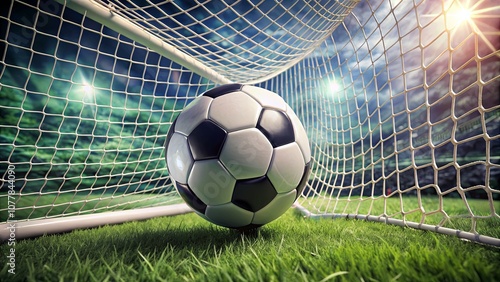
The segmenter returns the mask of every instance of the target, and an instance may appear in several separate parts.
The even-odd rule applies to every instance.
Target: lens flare
[[[85,96],[92,96],[94,91],[93,87],[91,85],[85,84],[84,83],[83,89]]]

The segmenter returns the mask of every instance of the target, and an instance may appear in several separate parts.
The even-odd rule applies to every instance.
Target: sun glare
[[[460,25],[466,22],[471,22],[472,20],[472,15],[473,11],[469,8],[468,8],[459,2],[455,2],[445,13],[446,23],[447,27],[449,30],[458,28]]]
[[[498,13],[500,10],[500,5],[496,5],[484,8],[484,3],[489,0],[470,1],[472,0],[449,0],[443,14],[424,14],[423,17],[429,17],[436,18],[443,15],[445,20],[446,28],[451,34],[453,38],[458,32],[462,34],[471,32],[480,37],[485,45],[494,52],[496,52],[496,48],[491,41],[492,35],[496,36],[500,33],[499,29],[491,30],[495,28],[484,23],[484,20],[491,18],[498,18]]]
[[[464,8],[461,8],[457,13],[458,18],[459,16],[459,21],[461,21],[470,20],[471,18],[472,11]]]

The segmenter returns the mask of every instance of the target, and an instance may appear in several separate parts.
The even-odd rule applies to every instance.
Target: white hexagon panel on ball
[[[236,181],[233,177],[217,159],[196,161],[193,166],[188,180],[188,184],[192,191],[207,205],[218,205],[230,202]]]
[[[221,152],[220,159],[221,161],[233,176],[237,179],[241,179],[252,178],[264,175],[267,170],[272,157],[273,150],[272,146],[264,134],[256,128],[247,129],[229,133]]]
[[[242,129],[255,127],[262,107],[252,98],[243,92],[238,91],[215,98],[210,107],[209,114],[209,118],[220,124],[223,128],[230,132]]]
[[[186,137],[178,133],[174,133],[171,137],[169,141],[169,145],[166,153],[169,157],[167,159],[167,163],[171,177],[175,179],[178,182],[183,183],[187,183],[188,175],[190,171],[193,161]]]

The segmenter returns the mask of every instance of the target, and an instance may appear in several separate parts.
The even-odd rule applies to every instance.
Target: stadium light
[[[90,85],[88,83],[84,83],[83,90],[86,98],[87,97],[92,97],[94,94],[94,88]]]
[[[82,87],[83,97],[83,101],[92,102],[90,103],[95,103],[95,89],[92,85],[87,82],[84,81]]]
[[[335,93],[340,90],[340,87],[338,83],[334,80],[332,80],[329,84],[329,90],[333,92],[331,93]]]

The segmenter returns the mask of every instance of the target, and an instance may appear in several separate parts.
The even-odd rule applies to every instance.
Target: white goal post
[[[233,82],[258,85],[280,94],[299,116],[308,133],[312,154],[312,172],[305,190],[294,206],[307,217],[348,218],[376,221],[443,233],[500,247],[500,233],[491,232],[486,226],[500,226],[500,16],[500,5],[491,0],[469,1],[462,0],[422,1],[377,0],[207,1],[14,0],[0,14],[0,171],[3,179],[0,191],[0,237],[2,241],[9,239],[11,226],[16,226],[16,239],[132,220],[189,212],[171,184],[165,164],[164,142],[170,125],[186,105],[203,92],[217,85]]]

